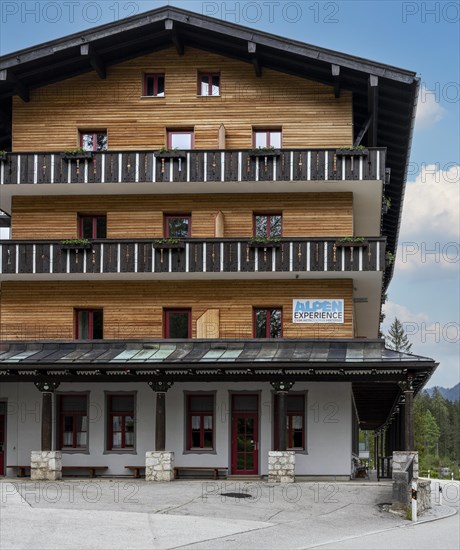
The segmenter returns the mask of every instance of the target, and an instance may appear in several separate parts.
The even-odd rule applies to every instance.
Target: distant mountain
[[[426,389],[431,398],[433,394],[435,389],[437,388],[443,397],[447,400],[454,402],[460,400],[460,382],[457,385],[451,388],[446,388],[437,386],[430,388]]]

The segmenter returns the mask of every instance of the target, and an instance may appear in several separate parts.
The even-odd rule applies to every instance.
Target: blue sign
[[[344,323],[344,299],[293,299],[293,323],[302,323],[306,324],[323,323]]]

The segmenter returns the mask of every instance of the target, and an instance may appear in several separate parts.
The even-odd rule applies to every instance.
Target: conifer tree
[[[394,350],[403,352],[410,353],[412,345],[409,341],[407,336],[404,330],[402,323],[395,317],[386,336],[386,341],[389,348]]]

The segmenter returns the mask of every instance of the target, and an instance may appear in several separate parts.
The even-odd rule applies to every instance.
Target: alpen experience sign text
[[[344,299],[293,299],[293,323],[344,323]]]

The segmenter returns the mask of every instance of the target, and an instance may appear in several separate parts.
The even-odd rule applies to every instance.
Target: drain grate
[[[248,493],[229,492],[227,493],[221,493],[220,495],[222,496],[234,498],[239,499],[247,498],[251,498],[253,496],[252,495]]]

